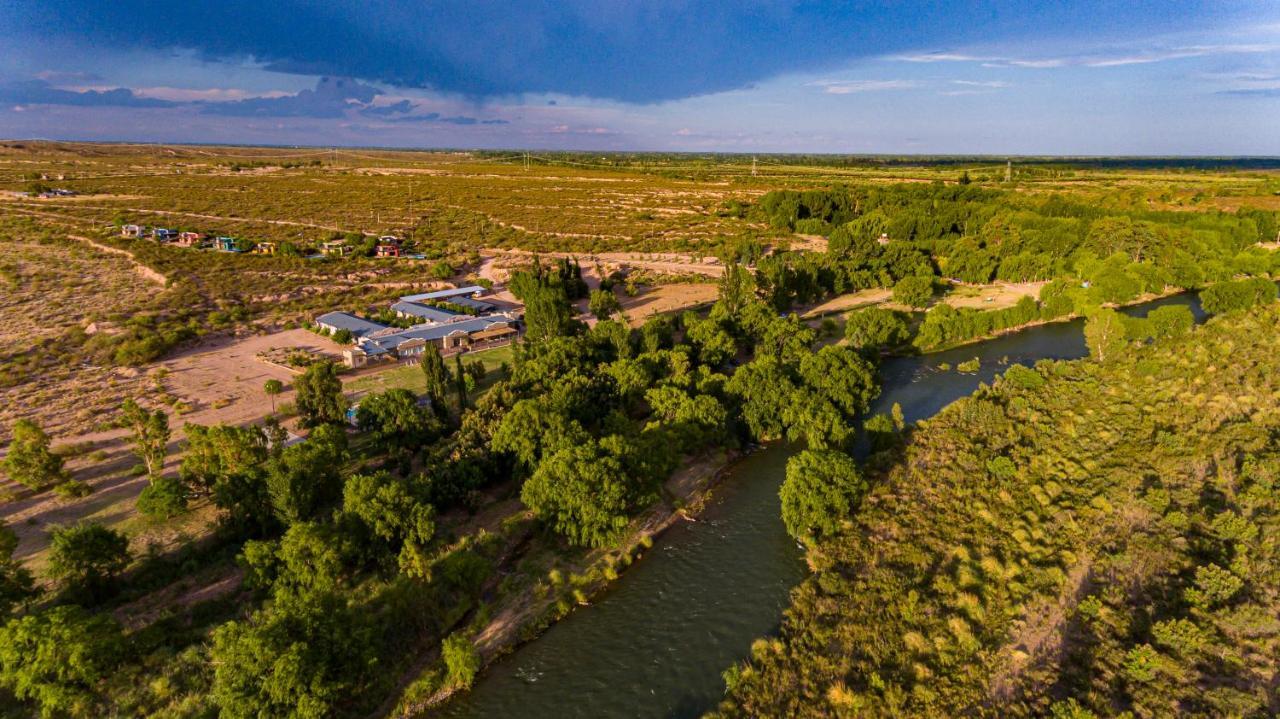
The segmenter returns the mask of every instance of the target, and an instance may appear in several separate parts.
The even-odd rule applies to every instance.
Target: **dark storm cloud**
[[[369,103],[381,92],[375,88],[355,81],[326,77],[319,80],[315,89],[303,90],[293,95],[247,99],[237,101],[210,103],[204,105],[202,111],[207,114],[240,117],[286,117],[335,118],[343,117],[348,109]]]
[[[1216,2],[1120,3],[1090,0],[1073,4],[970,0],[917,2],[802,2],[795,0],[657,0],[629,3],[588,0],[531,0],[517,4],[495,0],[386,1],[363,3],[339,3],[316,0],[225,0],[215,3],[156,2],[152,0],[64,0],[58,3],[12,0],[0,8],[0,23],[22,37],[55,39],[125,50],[193,49],[205,59],[239,62],[251,58],[281,72],[352,77],[406,87],[428,88],[478,97],[527,92],[551,92],[648,103],[740,88],[784,72],[818,70],[856,58],[944,44],[1086,32],[1098,37],[1141,23],[1150,32],[1187,27],[1211,12],[1219,18],[1247,5],[1229,0]]]
[[[174,107],[177,103],[159,99],[139,97],[131,90],[124,88],[78,91],[62,89],[51,86],[47,81],[38,79],[16,81],[0,84],[0,104],[40,104],[91,107],[114,107],[161,108]]]

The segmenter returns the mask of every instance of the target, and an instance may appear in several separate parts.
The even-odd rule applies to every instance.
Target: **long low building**
[[[406,302],[418,302],[436,300],[453,301],[453,298],[466,297],[476,297],[482,294],[486,291],[484,287],[474,285],[464,287],[441,290],[418,294],[403,296],[399,299]]]
[[[458,313],[435,307],[402,300],[391,305],[390,309],[400,317],[404,317],[420,319],[430,322],[449,322],[458,318]]]
[[[387,329],[385,325],[358,317],[349,313],[336,311],[321,315],[316,318],[316,326],[330,334],[346,329],[356,339]]]
[[[422,354],[428,344],[434,345],[442,352],[457,350],[475,345],[512,339],[518,334],[516,320],[501,315],[474,318],[444,323],[419,326],[395,332],[367,335],[359,340],[356,346],[344,351],[344,358],[349,366],[360,367],[366,365],[370,359],[388,359],[413,360]]]

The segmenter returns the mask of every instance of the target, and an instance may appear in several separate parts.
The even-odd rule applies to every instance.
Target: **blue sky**
[[[654,0],[624,3],[616,0],[384,2],[345,3],[305,0],[190,2],[63,0],[57,3],[5,0],[0,9],[0,137],[19,138],[336,145],[777,152],[1067,154],[1280,154],[1280,2],[1163,2],[823,2]]]

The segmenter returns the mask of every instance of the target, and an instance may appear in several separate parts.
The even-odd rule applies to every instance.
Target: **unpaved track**
[[[134,268],[136,272],[144,278],[157,284],[162,288],[167,286],[168,280],[164,275],[140,262],[127,250],[106,245],[86,237],[77,235],[68,235],[69,238],[86,243],[98,250],[105,253],[118,255],[127,258]]]
[[[45,203],[51,207],[58,207],[64,209],[90,209],[117,212],[127,212],[156,215],[189,217],[228,222],[253,223],[312,228],[345,233],[352,232],[372,236],[376,233],[327,225],[296,221],[224,216],[178,211],[147,209],[143,208],[99,206],[82,204],[66,205],[51,203]]]
[[[556,252],[538,252],[493,248],[482,249],[482,254],[495,259],[501,256],[532,259],[536,257],[577,259],[583,265],[592,265],[596,263],[626,265],[668,274],[698,274],[713,278],[718,278],[723,275],[724,267],[719,263],[696,263],[680,255],[664,253],[636,253],[614,252],[592,253]],[[490,263],[486,260],[481,269],[481,276],[488,272],[492,280],[492,270],[487,267]]]

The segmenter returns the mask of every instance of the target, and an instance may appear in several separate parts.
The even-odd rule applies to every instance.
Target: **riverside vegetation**
[[[1232,172],[1150,176],[1146,194],[1115,200],[1103,184],[1114,170],[1080,169],[1083,191],[1054,185],[1065,176],[1027,172],[1024,186],[962,175],[951,164],[913,168],[769,172],[762,178],[721,166],[707,182],[698,163],[565,169],[552,158],[530,174],[497,158],[443,158],[412,153],[332,154],[322,164],[284,162],[249,177],[192,149],[162,160],[120,148],[58,149],[43,158],[94,199],[0,203],[12,247],[68,250],[72,231],[125,251],[168,279],[164,291],[112,307],[127,332],[93,335],[69,326],[41,341],[44,348],[64,347],[71,373],[102,365],[141,365],[197,337],[273,319],[295,321],[336,293],[372,304],[425,271],[359,257],[309,263],[299,258],[216,255],[115,238],[102,225],[136,209],[260,231],[263,237],[311,243],[361,224],[402,229],[435,259],[475,271],[478,248],[493,246],[580,252],[641,247],[718,256],[724,268],[718,301],[708,311],[659,316],[634,329],[618,316],[616,296],[588,294],[576,261],[549,270],[534,259],[507,283],[526,306],[526,337],[508,365],[487,378],[428,354],[421,367],[427,405],[403,389],[364,397],[353,432],[341,428],[347,403],[332,365],[316,362],[296,381],[294,406],[308,439],[288,447],[280,424],[185,426],[179,472],[164,473],[169,417],[143,396],[120,412],[148,485],[136,508],[160,524],[207,510],[211,526],[173,552],[139,551],[120,530],[89,522],[58,529],[38,577],[13,556],[17,540],[0,540],[0,688],[13,715],[363,716],[442,697],[470,685],[485,660],[477,639],[498,613],[528,599],[543,608],[527,618],[531,631],[566,612],[633,559],[627,541],[647,509],[674,502],[665,483],[678,468],[766,440],[804,443],[783,490],[784,521],[821,563],[824,549],[857,535],[850,525],[879,500],[882,483],[851,456],[864,438],[885,462],[902,448],[901,416],[862,416],[879,390],[875,364],[885,351],[923,351],[1035,321],[1087,314],[1091,348],[1106,367],[1129,362],[1131,344],[1185,342],[1191,321],[1177,310],[1130,321],[1105,308],[1147,294],[1204,286],[1213,311],[1239,312],[1270,298],[1263,279],[1276,270],[1276,255],[1259,245],[1276,232],[1269,175]],[[1013,278],[1050,280],[1035,298],[993,313],[935,307],[910,317],[956,279]],[[6,474],[38,491],[54,485],[79,492],[37,421],[15,425]],[[838,344],[789,312],[792,306],[863,288],[891,288],[899,306],[854,312]],[[5,357],[8,384],[19,389],[55,365],[57,355],[16,352]],[[557,204],[594,197],[606,176],[629,188],[602,216],[578,217]],[[408,170],[422,163],[442,172],[438,181],[420,180],[417,210],[405,211]],[[731,699],[768,713],[769,703],[749,704],[754,666],[739,671]],[[6,266],[13,278],[31,277],[34,256],[26,251]],[[820,250],[788,250],[797,234],[826,236]],[[571,303],[585,297],[597,321],[589,330]],[[230,583],[231,591],[199,599],[210,577]],[[688,213],[636,212],[645,201]],[[992,477],[1018,470],[994,457]],[[884,184],[884,179],[929,179],[929,184]]]
[[[726,672],[728,696],[712,716],[1134,716],[1272,716],[1280,705],[1276,689],[1280,559],[1275,547],[1280,479],[1280,340],[1274,331],[1280,320],[1273,284],[1259,307],[1233,310],[1194,330],[1099,357],[1096,334],[1089,338],[1095,361],[1043,362],[1033,369],[1014,366],[994,385],[956,403],[871,456],[856,481],[844,484],[861,502],[832,497],[799,526],[814,574],[794,591],[780,637],[756,642],[750,660]],[[796,473],[821,475],[796,459]],[[1249,287],[1213,295],[1247,295]]]

